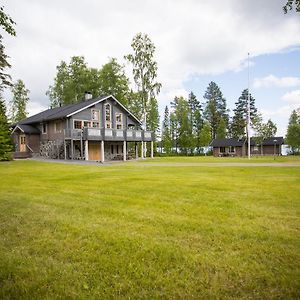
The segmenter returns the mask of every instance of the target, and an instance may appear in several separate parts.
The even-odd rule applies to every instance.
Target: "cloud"
[[[300,90],[293,90],[295,91],[288,92],[282,96],[282,100],[291,104],[299,105],[300,107]]]
[[[264,88],[275,87],[283,88],[286,87],[291,87],[300,86],[300,78],[296,77],[281,77],[281,78],[274,76],[272,74],[262,78],[255,78],[254,81],[254,88],[261,88],[266,87]]]

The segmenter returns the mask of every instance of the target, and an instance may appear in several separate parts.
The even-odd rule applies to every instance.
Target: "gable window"
[[[220,147],[220,153],[225,153],[226,151],[225,147]]]
[[[74,129],[82,129],[82,121],[74,120]]]
[[[54,123],[55,131],[57,133],[61,133],[62,131],[62,122],[60,121],[58,121]]]
[[[110,104],[106,103],[108,104],[105,104],[105,128],[111,128],[111,108]]]
[[[116,128],[119,129],[123,129],[123,125],[122,118],[123,120],[122,115],[123,117],[122,113],[116,113]]]
[[[47,134],[47,123],[43,123],[42,126],[42,132],[43,134]]]
[[[235,147],[233,146],[229,146],[229,153],[235,153]]]
[[[100,119],[100,111],[95,109],[92,109],[91,112],[91,119],[94,121],[99,121]]]

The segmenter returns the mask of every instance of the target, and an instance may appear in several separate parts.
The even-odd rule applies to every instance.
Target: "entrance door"
[[[25,152],[27,151],[26,146],[26,136],[24,135],[20,135],[19,138],[20,152]]]
[[[98,144],[89,143],[88,148],[89,156],[89,160],[100,161],[101,157],[100,156],[101,151],[100,150],[100,146],[99,142]]]

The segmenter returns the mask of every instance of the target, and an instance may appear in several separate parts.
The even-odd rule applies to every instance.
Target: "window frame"
[[[47,134],[48,128],[48,124],[46,123],[42,123],[42,134]]]
[[[79,120],[75,119],[73,121],[73,129],[82,130],[83,128],[83,120]],[[76,128],[75,126],[75,122],[80,122],[81,124],[81,128]]]
[[[62,121],[55,121],[54,126],[54,132],[57,133],[61,133],[63,128],[62,129],[63,125],[62,127]],[[60,130],[58,130],[57,126],[58,128],[57,124],[59,123],[61,127],[60,126]]]
[[[100,122],[100,110],[98,109],[91,109],[91,121],[96,121]],[[97,113],[98,118],[96,120],[94,117],[94,113]]]
[[[121,130],[123,130],[123,113],[119,112],[117,112],[116,114],[115,112],[116,127],[116,129]],[[118,116],[120,116],[120,121],[117,121]],[[119,125],[121,128],[118,128]]]
[[[105,105],[104,103],[105,109],[105,128],[111,128],[112,126],[112,112],[111,105],[110,103],[106,103]],[[108,112],[107,107],[109,107],[109,114],[108,116]],[[107,117],[109,116],[109,121]]]

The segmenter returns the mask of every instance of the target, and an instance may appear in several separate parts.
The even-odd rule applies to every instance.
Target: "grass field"
[[[30,161],[0,163],[0,298],[9,299],[159,299],[224,299],[228,298],[259,299],[300,299],[300,224],[299,220],[300,204],[300,167],[223,167],[167,166],[159,167],[135,164],[113,165],[105,167],[56,164]],[[156,158],[155,162],[206,161],[217,161],[210,158]],[[278,157],[288,164],[288,159]]]

